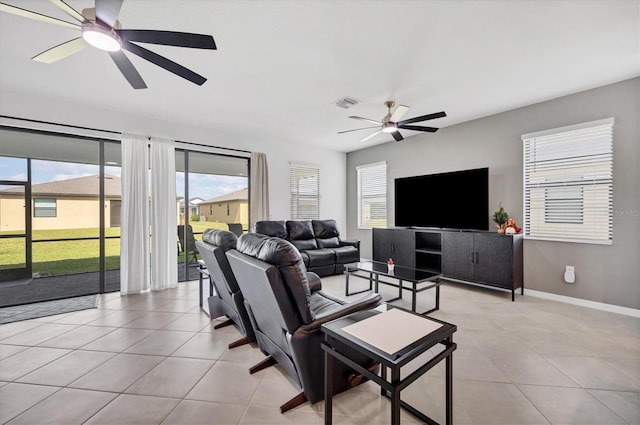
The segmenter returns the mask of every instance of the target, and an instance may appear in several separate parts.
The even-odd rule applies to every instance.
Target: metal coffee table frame
[[[345,264],[345,295],[348,296],[373,290],[378,293],[380,283],[382,284],[398,288],[398,296],[388,300],[383,300],[387,303],[401,299],[403,294],[403,290],[410,291],[412,295],[412,306],[410,311],[421,315],[425,315],[439,309],[440,293],[440,287],[442,275],[441,273],[427,271],[400,266],[395,265],[391,272],[386,263],[373,261],[362,261],[354,263]],[[419,313],[416,310],[416,302],[417,294],[423,291],[435,288],[435,308]],[[349,292],[349,282],[350,276],[356,277],[369,280],[369,288],[359,291]],[[397,282],[381,279],[380,276],[397,280]],[[410,286],[405,286],[403,282],[409,282]]]

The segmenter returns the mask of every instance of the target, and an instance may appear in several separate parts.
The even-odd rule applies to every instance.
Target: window
[[[56,199],[48,198],[34,198],[34,217],[56,217],[57,209]]]
[[[358,227],[362,228],[383,227],[387,225],[387,191],[386,187],[387,179],[386,162],[378,162],[380,163],[369,164],[357,167],[357,185],[358,207]]]
[[[320,212],[319,203],[319,167],[312,165],[307,165],[290,163],[290,184],[291,206],[291,219],[319,219]]]
[[[561,128],[523,135],[524,149],[524,216],[525,237],[531,239],[608,244],[612,244],[613,202],[612,195],[613,183],[612,179],[613,157],[613,118],[607,119]]]

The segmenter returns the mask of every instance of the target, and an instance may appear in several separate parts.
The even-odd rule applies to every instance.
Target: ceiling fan
[[[81,14],[62,0],[48,0],[53,4],[75,20],[78,24],[69,22],[0,2],[0,11],[47,23],[54,24],[82,31],[82,36],[63,43],[36,55],[32,60],[45,63],[52,63],[67,57],[84,49],[89,45],[108,52],[115,64],[126,79],[134,89],[143,89],[147,87],[143,79],[123,51],[123,49],[142,58],[197,85],[202,85],[206,78],[164,57],[133,43],[138,42],[183,47],[216,50],[216,45],[213,36],[181,32],[154,30],[138,30],[122,29],[117,18],[124,0],[95,0],[95,7],[84,9]]]
[[[436,132],[439,128],[432,127],[408,125],[414,123],[443,117],[447,117],[444,111],[416,117],[404,120],[400,120],[408,111],[410,107],[403,105],[399,105],[392,113],[391,109],[395,106],[395,101],[387,101],[384,103],[389,111],[381,121],[355,116],[348,116],[350,118],[373,123],[378,125],[363,128],[341,131],[337,133],[339,134],[373,128],[379,128],[379,130],[359,141],[363,142],[373,137],[382,132],[389,133],[393,136],[396,141],[402,141],[403,137],[398,130],[401,129],[426,132]]]

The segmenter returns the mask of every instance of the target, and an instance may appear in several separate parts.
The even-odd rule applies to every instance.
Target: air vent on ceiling
[[[336,101],[336,106],[346,109],[347,109],[358,104],[359,103],[356,99],[346,96]]]

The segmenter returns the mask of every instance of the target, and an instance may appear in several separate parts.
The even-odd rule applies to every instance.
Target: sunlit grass
[[[99,270],[99,240],[51,241],[58,239],[99,238],[99,228],[94,228],[74,229],[33,230],[32,265],[33,273],[38,273],[42,275],[57,275],[90,272]],[[0,240],[0,269],[24,268],[24,238],[8,238]],[[116,270],[120,268],[120,238],[105,240],[106,270]],[[227,223],[207,222],[192,222],[193,233],[202,233],[205,229],[214,228],[228,230]],[[120,228],[106,228],[105,232],[106,236],[120,236]],[[177,261],[184,262],[183,255],[179,254]],[[0,232],[0,234],[15,234],[15,232]],[[195,238],[200,240],[201,236],[196,234]]]

